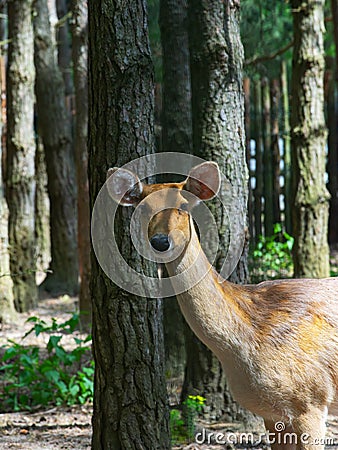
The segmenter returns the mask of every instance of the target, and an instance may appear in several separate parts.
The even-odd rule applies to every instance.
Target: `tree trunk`
[[[13,284],[10,272],[8,237],[8,210],[6,201],[4,197],[4,193],[2,179],[0,179],[0,324],[15,322],[16,314],[14,306],[13,291]],[[1,164],[0,166],[0,176],[1,174]],[[1,155],[1,147],[0,149],[0,157]]]
[[[65,19],[68,12],[68,9],[66,0],[56,0],[56,5],[57,15],[60,22],[57,27],[56,32],[58,48],[58,64],[62,74],[64,82],[65,90],[65,94],[67,97],[73,94],[74,89],[73,85],[72,70],[71,64],[72,62],[72,49],[70,39],[70,33],[68,20]],[[73,70],[76,70],[76,66],[74,66]],[[73,22],[75,17],[72,17]]]
[[[14,305],[13,288],[13,284],[10,272],[10,261],[8,239],[8,209],[5,197],[4,175],[2,169],[4,159],[3,150],[4,139],[3,132],[3,106],[1,103],[0,120],[0,323],[8,323],[15,322],[16,316]],[[0,52],[0,89],[1,99],[5,98],[6,86],[6,79],[4,71],[5,60],[2,52]],[[3,16],[0,20],[0,40],[5,40],[7,37],[7,29]],[[4,5],[0,5],[0,13],[7,16],[7,10]]]
[[[262,91],[263,113],[263,132],[264,140],[263,161],[264,173],[263,171],[264,183],[264,236],[271,236],[273,233],[273,177],[272,158],[271,139],[271,104],[269,82],[267,78],[262,79]]]
[[[291,235],[293,234],[292,229],[292,199],[291,176],[291,156],[290,133],[290,124],[289,95],[287,71],[287,63],[282,60],[281,69],[281,90],[283,109],[283,136],[284,158],[284,209],[285,219],[284,217],[286,231]]]
[[[34,82],[35,74],[33,56],[33,29],[31,19],[32,0],[13,0],[8,5],[9,43],[7,77],[7,143],[6,194],[9,211],[10,270],[13,279],[15,307],[20,312],[27,311],[36,304],[37,292],[35,278],[35,252],[34,207],[35,189],[34,166],[35,144],[33,118],[34,120]]]
[[[163,55],[163,77],[162,132],[162,149],[167,152],[172,151],[187,153],[191,153],[192,149],[192,129],[191,106],[191,95],[190,76],[188,35],[186,27],[187,15],[187,0],[161,0],[160,5],[160,19],[161,39]]]
[[[332,124],[330,131],[329,142],[329,159],[328,163],[329,181],[329,189],[331,196],[329,220],[329,241],[333,244],[338,244],[338,130],[338,112],[337,101],[335,101],[336,97],[333,95],[329,100],[332,107],[332,113],[328,119]],[[333,22],[333,28],[334,32],[336,64],[335,72],[335,79],[331,87],[333,94],[338,91],[338,0],[331,0],[331,7]]]
[[[134,449],[169,449],[170,445],[168,425],[168,414],[163,362],[162,302],[126,293],[106,277],[96,259],[92,258],[91,290],[93,302],[93,345],[95,364],[95,382],[92,448],[105,450]],[[153,151],[153,69],[149,46],[145,0],[110,1],[99,0],[89,3],[89,178],[91,208],[106,178],[108,167],[118,166]],[[128,208],[118,211],[115,217],[115,229],[120,251],[124,259],[141,273],[153,273],[153,268],[138,255],[131,246],[129,229],[131,213]],[[106,236],[100,236],[106,243],[110,238],[111,230],[105,229]]]
[[[88,159],[87,147],[88,129],[88,78],[87,74],[88,66],[88,23],[87,0],[72,0],[71,8],[72,10],[72,29],[74,80],[76,109],[75,136],[75,154],[77,178],[77,190],[78,194],[77,199],[78,221],[78,248],[80,280],[79,303],[82,316],[82,322],[87,323],[91,320],[91,303],[89,282],[90,278],[90,224],[89,201],[89,192],[87,171]]]
[[[219,229],[219,245],[215,262],[215,266],[219,271],[225,261],[229,244],[229,224],[226,217],[236,218],[240,216],[239,206],[246,213],[248,194],[248,174],[245,151],[244,104],[242,76],[243,47],[240,40],[238,3],[228,1],[222,2],[215,2],[211,0],[189,0],[189,37],[192,87],[193,137],[194,154],[205,159],[218,162],[221,171],[230,182],[233,191],[230,199],[225,197],[227,188],[224,184],[220,196],[227,206],[227,215],[219,204],[209,205]],[[216,408],[218,396],[223,396],[224,400],[229,399],[225,389],[225,382],[221,381],[222,371],[218,363],[209,364],[213,355],[209,355],[203,360],[209,362],[201,365],[201,378],[210,388],[206,394],[207,402],[211,409],[211,414],[219,415]],[[246,282],[248,277],[247,262],[247,238],[242,256],[230,279],[235,282]],[[212,377],[203,378],[204,374],[208,375],[210,366],[214,367],[218,364],[218,373]],[[247,217],[244,213],[242,226],[247,230]],[[252,415],[241,410],[244,417],[252,417]],[[223,415],[229,406],[225,405],[222,410]],[[236,240],[236,235],[230,237]],[[213,243],[207,243],[212,247]]]
[[[35,169],[36,186],[35,201],[35,224],[36,246],[36,256],[38,271],[39,275],[47,270],[50,260],[50,233],[49,224],[50,220],[49,209],[50,211],[47,187],[47,176],[45,158],[45,154],[41,137],[37,135],[36,140]]]
[[[74,161],[72,151],[72,138],[70,117],[65,105],[64,85],[61,73],[56,62],[55,54],[51,38],[51,31],[46,0],[34,0],[34,17],[35,51],[34,55],[36,71],[36,86],[38,129],[41,134],[45,150],[47,172],[48,178],[48,192],[50,200],[51,256],[50,272],[40,287],[55,295],[63,293],[75,294],[78,289],[78,275],[76,225],[76,194]]]
[[[0,324],[14,322],[16,318],[16,314],[14,306],[13,289],[13,284],[10,272],[10,265],[8,239],[8,209],[5,197],[3,180],[2,167],[1,163],[2,159],[2,111],[0,113]],[[2,72],[0,69],[0,92],[4,92],[3,85],[5,84],[2,78]],[[3,63],[1,55],[1,66]]]
[[[280,202],[280,160],[279,137],[279,111],[280,93],[279,80],[275,79],[271,81],[270,91],[271,99],[271,142],[272,162],[273,184],[273,223],[276,224],[281,222]]]
[[[247,77],[243,79],[244,101],[244,112],[245,134],[246,163],[249,169],[248,192],[248,211],[249,233],[252,238],[254,234],[253,221],[254,223],[253,200],[253,193],[251,183],[250,163],[251,161],[251,129],[250,106],[251,99],[250,97],[251,91],[251,87],[250,78]]]
[[[161,0],[159,21],[161,34],[163,74],[162,89],[163,94],[161,123],[162,127],[162,140],[161,151],[168,152],[192,153],[191,87],[190,82],[189,50],[188,33],[186,25],[187,19],[187,0]],[[166,371],[170,376],[183,378],[184,368],[186,362],[185,333],[192,333],[184,320],[175,297],[164,298],[164,335]],[[166,182],[174,182],[172,174],[163,174],[161,181]]]
[[[305,2],[301,0],[293,0],[294,38],[292,93],[293,100],[291,129],[292,133],[292,157],[294,201],[293,229],[295,240],[293,257],[294,261],[295,277],[325,277],[329,275],[329,251],[327,239],[328,225],[328,207],[329,195],[325,185],[325,149],[327,134],[324,116],[324,91],[323,87],[324,75],[324,55],[323,40],[324,22],[323,18],[324,0],[309,0]]]
[[[255,149],[256,171],[255,169],[256,184],[254,192],[254,212],[255,218],[254,222],[255,236],[255,242],[257,243],[261,234],[262,236],[262,211],[263,181],[263,147],[262,124],[262,97],[261,84],[260,80],[256,80],[254,84],[254,102],[255,108],[254,112],[255,118],[254,122],[255,138],[256,146],[255,144]]]

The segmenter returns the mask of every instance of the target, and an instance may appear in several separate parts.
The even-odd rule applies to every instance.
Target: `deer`
[[[263,418],[266,430],[274,434],[276,422],[284,422],[283,434],[291,433],[297,437],[293,443],[286,439],[272,439],[272,449],[324,449],[327,414],[338,414],[338,278],[314,279],[289,279],[265,281],[255,285],[241,285],[232,283],[222,278],[213,267],[202,250],[192,217],[191,212],[198,202],[210,200],[218,194],[222,182],[218,163],[207,161],[192,168],[184,182],[176,183],[144,184],[135,173],[123,168],[112,168],[108,170],[106,183],[110,196],[122,206],[138,206],[141,202],[148,211],[155,211],[140,239],[147,239],[156,253],[168,255],[178,246],[183,249],[176,258],[165,263],[169,277],[181,275],[180,282],[187,288],[177,295],[177,300],[185,320],[199,339],[214,353],[221,363],[233,398],[246,409]],[[191,267],[193,263],[206,274],[196,283],[191,283]],[[156,206],[152,200],[152,194],[156,192]],[[170,207],[165,207],[170,192]]]

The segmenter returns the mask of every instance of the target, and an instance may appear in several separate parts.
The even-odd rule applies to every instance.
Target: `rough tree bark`
[[[281,90],[283,110],[283,135],[284,157],[284,184],[285,226],[287,232],[291,235],[293,234],[292,229],[292,198],[291,175],[291,154],[290,131],[290,116],[289,101],[288,74],[286,61],[282,61],[281,66]]]
[[[13,284],[10,272],[10,265],[8,239],[8,209],[5,197],[4,183],[2,169],[2,154],[3,150],[2,145],[2,110],[0,110],[0,324],[14,322],[16,318],[16,314],[14,306],[13,289]],[[0,70],[0,93],[4,91],[3,87],[4,81],[2,78],[2,70]]]
[[[276,224],[281,222],[280,199],[280,159],[279,136],[279,114],[280,92],[279,79],[275,79],[271,81],[270,86],[271,108],[271,152],[272,160],[273,192],[272,196],[273,198],[273,223]]]
[[[13,287],[13,283],[10,274],[10,266],[8,238],[8,208],[5,195],[4,177],[2,163],[5,159],[3,153],[3,111],[1,103],[0,116],[0,323],[6,323],[15,322],[16,314],[14,306]],[[0,90],[1,96],[5,95],[6,89],[6,80],[4,74],[4,56],[2,50],[0,53]],[[0,39],[4,41],[7,37],[7,29],[4,18],[0,18]],[[0,13],[7,16],[7,10],[4,5],[0,5]]]
[[[270,95],[269,82],[267,78],[262,79],[262,96],[263,118],[263,135],[264,139],[263,160],[263,165],[264,169],[263,173],[264,197],[264,236],[271,236],[273,233],[273,177],[272,154],[271,141],[271,100]]]
[[[233,195],[226,204],[228,217],[231,219],[239,214],[239,204],[246,212],[248,196],[248,171],[246,163],[244,116],[244,103],[242,74],[243,50],[240,38],[239,23],[239,2],[207,0],[189,0],[189,32],[192,90],[193,136],[194,154],[205,159],[218,162],[221,171],[232,184]],[[207,395],[207,402],[210,406],[223,405],[221,410],[214,410],[217,416],[226,413],[236,419],[240,418],[250,423],[253,416],[235,405],[233,401],[229,402],[229,395],[225,387],[225,379],[219,364],[217,373],[214,377],[213,392]],[[229,224],[222,208],[218,203],[210,206],[219,229],[219,244],[215,264],[218,270],[222,267],[229,245]],[[235,270],[230,277],[231,281],[240,283],[247,282],[248,277],[247,260],[248,242],[245,243],[241,258]],[[203,365],[200,370],[206,371],[215,366],[215,362]],[[223,185],[220,196],[225,199],[227,187]],[[216,358],[211,356],[204,361]],[[235,235],[230,238],[236,239]]]
[[[35,225],[36,247],[36,254],[37,268],[38,272],[45,272],[48,268],[50,260],[50,232],[49,221],[50,223],[49,214],[49,201],[47,189],[47,175],[45,158],[45,154],[41,137],[37,135],[36,140],[35,169],[36,188],[35,197]]]
[[[15,322],[16,314],[14,306],[13,289],[13,284],[10,272],[9,252],[8,241],[8,210],[6,201],[4,195],[4,191],[3,187],[1,165],[0,166],[0,239],[0,324]],[[2,153],[2,145],[0,148],[0,157]]]
[[[75,135],[75,155],[77,179],[77,188],[78,194],[77,199],[78,221],[78,248],[80,280],[79,302],[82,319],[84,323],[91,321],[91,303],[89,283],[90,279],[90,224],[89,201],[89,191],[87,170],[88,160],[87,144],[88,132],[88,78],[87,74],[88,64],[88,21],[87,0],[72,0],[71,6],[72,16],[72,55],[74,71],[75,102],[76,108]]]
[[[34,12],[34,58],[36,70],[36,88],[38,124],[38,130],[42,137],[45,151],[48,180],[48,191],[50,202],[51,250],[51,258],[50,271],[40,287],[55,295],[63,293],[75,294],[78,289],[78,274],[76,224],[76,195],[75,172],[72,144],[72,137],[70,117],[65,104],[64,85],[62,77],[56,61],[55,51],[52,43],[47,4],[47,0],[34,0],[33,4]]]
[[[72,65],[72,48],[70,40],[70,35],[69,22],[65,18],[68,13],[68,8],[66,0],[56,0],[56,7],[58,20],[62,22],[58,24],[56,30],[58,49],[58,63],[64,80],[65,92],[66,97],[72,94],[74,90],[71,63]],[[74,65],[74,71],[76,68]]]
[[[255,172],[256,180],[256,184],[254,192],[254,213],[255,217],[254,221],[255,237],[255,242],[258,243],[260,235],[263,235],[262,220],[262,211],[263,203],[262,205],[263,189],[263,138],[262,115],[262,93],[260,80],[256,80],[254,84],[254,103],[255,107],[254,114],[255,119],[254,124],[255,141],[256,143],[255,150],[256,168]]]
[[[163,95],[161,124],[162,128],[162,143],[161,148],[163,152],[171,152],[192,153],[191,87],[190,82],[189,50],[188,33],[186,25],[187,19],[187,0],[161,0],[159,21],[161,34],[163,69],[162,91]],[[183,376],[186,354],[184,350],[185,333],[192,333],[184,320],[177,302],[174,297],[164,299],[164,333],[166,372],[173,376]],[[172,175],[164,175],[161,181],[166,182],[174,181]]]
[[[8,36],[10,40],[8,52],[7,83],[7,138],[6,195],[9,211],[10,268],[14,286],[14,299],[16,309],[21,312],[29,310],[37,302],[37,291],[35,279],[35,252],[34,207],[35,189],[34,166],[35,145],[34,128],[34,83],[35,75],[33,55],[33,28],[31,18],[32,0],[14,0],[8,3],[8,21],[9,27]]]
[[[329,145],[328,169],[329,177],[329,185],[328,185],[331,196],[329,220],[329,241],[333,244],[338,244],[338,130],[338,112],[337,101],[332,101],[335,106],[333,113],[336,117],[332,117],[333,127],[331,127],[332,136],[330,136],[330,141],[333,145]],[[338,0],[331,0],[331,9],[332,13],[335,47],[335,57],[336,62],[335,77],[332,88],[333,94],[338,88]]]
[[[92,447],[97,450],[140,449],[166,450],[170,447],[163,354],[162,305],[160,300],[149,299],[129,294],[109,280],[103,272],[96,259],[92,258],[91,290],[93,303],[93,346],[95,362],[95,385]],[[149,46],[145,0],[99,0],[88,3],[89,9],[89,179],[91,208],[106,178],[108,167],[118,166],[153,151],[153,69]],[[116,238],[123,258],[140,272],[151,271],[147,262],[143,261],[131,246],[129,229],[130,209],[124,208],[117,212],[115,219]]]
[[[328,225],[328,210],[329,194],[325,185],[325,149],[327,134],[324,116],[324,50],[323,43],[324,21],[324,0],[292,0],[294,27],[294,42],[292,88],[292,96],[293,100],[291,122],[294,208],[293,212],[293,232],[295,240],[293,256],[295,276],[300,277],[325,277],[329,275],[329,251],[327,239]]]

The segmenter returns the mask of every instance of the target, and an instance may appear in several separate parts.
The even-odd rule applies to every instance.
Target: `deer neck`
[[[189,325],[202,342],[210,348],[223,363],[225,355],[238,354],[239,349],[243,352],[243,334],[252,334],[253,328],[245,310],[241,306],[240,287],[222,279],[213,268],[209,262],[201,247],[193,224],[190,223],[191,237],[183,255],[166,266],[175,290],[177,286],[181,292],[185,288],[183,293],[177,295],[178,302],[185,318]],[[178,275],[180,279],[174,281]],[[250,336],[247,337],[250,343]]]

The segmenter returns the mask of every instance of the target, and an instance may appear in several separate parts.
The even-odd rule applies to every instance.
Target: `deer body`
[[[184,190],[190,191],[201,200],[209,199],[216,194],[219,186],[218,167],[213,163],[205,163],[193,169],[184,183],[171,184],[170,189],[175,188],[173,195],[177,197],[177,207],[165,208],[166,191],[169,185],[158,185],[142,186],[136,175],[127,172],[121,175],[126,193],[121,201],[116,192],[121,192],[121,181],[110,176],[116,171],[108,173],[111,183],[108,187],[113,198],[127,205],[142,202],[151,210],[151,193],[163,190],[163,210],[152,217],[148,229],[148,239],[157,252],[170,252],[175,245],[183,245],[184,249],[179,256],[166,264],[168,272],[174,284],[176,275],[181,275],[180,283],[187,284],[177,298],[182,312],[189,325],[198,337],[219,359],[225,372],[231,392],[237,401],[255,414],[262,416],[269,431],[274,432],[274,424],[278,421],[283,421],[287,427],[285,432],[295,432],[299,438],[296,444],[276,445],[272,447],[312,449],[323,448],[323,439],[325,435],[325,422],[328,412],[338,412],[338,278],[319,280],[281,280],[264,282],[257,285],[236,285],[220,278],[208,261],[201,248],[193,222],[188,211],[189,202],[184,195]],[[301,437],[305,433],[310,436],[307,442],[302,442]],[[195,271],[198,283],[190,283]],[[201,278],[197,278],[198,273],[206,274]],[[171,234],[174,229],[180,233]]]
[[[285,280],[265,282],[258,285],[240,286],[226,281],[220,282],[219,277],[206,259],[202,257],[199,262],[208,266],[208,273],[198,284],[177,296],[181,310],[189,325],[202,342],[211,349],[221,362],[234,398],[246,408],[268,420],[290,422],[311,404],[322,403],[323,409],[331,405],[337,394],[338,376],[338,279],[312,280]],[[184,271],[200,250],[196,233],[193,231],[191,240],[181,261],[177,261],[167,266],[171,276]]]

